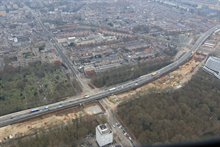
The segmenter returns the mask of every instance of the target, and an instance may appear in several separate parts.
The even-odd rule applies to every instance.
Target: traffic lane
[[[121,143],[122,144],[126,147],[128,146],[132,146],[132,144],[128,138],[124,135],[122,129],[118,128],[116,125],[117,121],[113,119],[108,121],[111,126],[112,129],[114,134],[115,138],[119,138],[119,139]]]
[[[112,111],[108,106],[107,102],[105,100],[101,100],[100,102],[102,106],[103,106],[105,110],[107,115],[107,119],[109,124],[111,127],[115,137],[113,138],[119,138],[120,142],[126,147],[131,145],[129,140],[125,137],[119,128],[117,128],[116,123],[118,122],[116,118],[115,118],[113,113],[112,112]]]
[[[119,123],[115,117],[114,116],[112,112],[110,111],[109,110],[110,117],[111,115],[110,120],[113,131],[114,129],[116,133],[117,136],[118,134],[118,136],[122,141],[123,139],[123,144],[125,144],[125,146],[132,146],[131,140],[129,140],[128,136],[129,136],[127,132],[126,131],[127,135],[126,137],[125,132],[123,132],[124,128],[120,123],[120,126],[122,127],[118,127],[117,124],[119,124]]]
[[[131,146],[132,147],[133,145],[131,141],[131,139],[130,141],[128,137],[130,136],[126,131],[122,131],[124,130],[124,128],[120,123],[120,127],[119,127],[116,125],[117,121],[115,124],[115,128],[114,129],[116,130],[117,134],[119,137],[120,138],[124,141],[123,143],[127,146]]]

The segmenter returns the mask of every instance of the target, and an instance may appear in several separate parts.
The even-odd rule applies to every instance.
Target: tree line
[[[140,76],[144,75],[161,68],[171,63],[171,61],[167,58],[163,59],[157,60],[153,60],[141,63],[139,62],[138,64],[132,65],[125,65],[99,73],[91,79],[91,82],[97,87],[109,86],[117,84],[128,81],[128,80],[132,80],[139,77]]]
[[[65,125],[60,126],[56,128],[44,129],[40,129],[35,135],[17,139],[12,140],[3,145],[7,147],[74,147],[79,146],[79,145],[87,135],[94,136],[95,134],[95,127],[99,124],[94,116],[86,116],[84,117],[80,117],[69,122]]]
[[[220,101],[219,97],[220,93],[220,81],[214,77],[201,70],[184,86],[184,87],[178,90],[161,91],[159,90],[148,92],[139,93],[134,97],[135,99],[131,101],[123,103],[118,107],[118,115],[126,125],[133,133],[139,142],[143,145],[161,144],[176,143],[188,141],[196,141],[215,137],[219,137],[220,133]]]

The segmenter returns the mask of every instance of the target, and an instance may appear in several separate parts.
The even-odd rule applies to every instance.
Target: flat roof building
[[[205,64],[205,66],[203,68],[204,70],[214,75],[219,79],[220,79],[220,58],[215,57],[211,56],[212,57],[209,57]]]
[[[96,140],[98,144],[100,147],[113,143],[113,133],[112,131],[107,124],[100,124],[102,125],[98,125],[96,128]]]
[[[5,65],[4,60],[4,59],[0,57],[0,71],[3,71]]]
[[[92,66],[85,66],[84,69],[84,73],[86,77],[92,77],[96,75],[95,68]]]

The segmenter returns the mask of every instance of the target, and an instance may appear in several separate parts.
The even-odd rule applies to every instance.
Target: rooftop
[[[102,135],[111,133],[111,131],[107,124],[102,124],[98,126],[97,127],[99,131],[101,135],[102,133]]]
[[[205,64],[206,65],[202,68],[204,69],[208,72],[214,75],[219,79],[220,79],[220,58],[214,57],[210,56],[212,57],[209,57]]]
[[[214,71],[219,72],[220,72],[220,58],[215,57],[211,56],[212,57],[209,57],[205,65],[206,67]]]

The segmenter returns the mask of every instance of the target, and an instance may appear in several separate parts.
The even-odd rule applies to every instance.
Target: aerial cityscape
[[[219,139],[220,135],[220,101],[219,97],[220,93],[220,0],[36,0],[0,0],[0,146],[11,147],[91,147],[134,147],[150,145],[166,145],[186,143],[199,143],[206,140]]]

